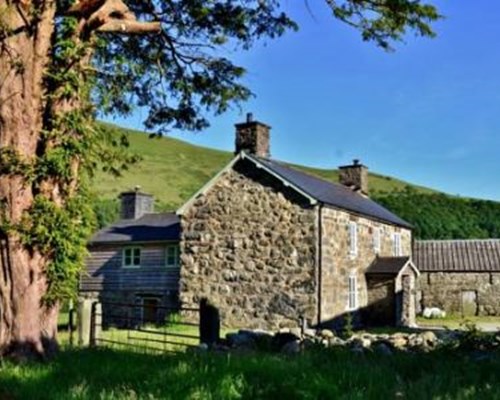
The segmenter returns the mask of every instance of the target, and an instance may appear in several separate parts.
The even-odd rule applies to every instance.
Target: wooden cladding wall
[[[122,266],[123,252],[124,246],[116,245],[96,246],[90,249],[90,254],[86,262],[86,269],[82,275],[80,283],[80,290],[94,292],[112,290],[155,291],[178,290],[179,282],[179,268],[166,267],[166,245],[157,244],[136,246],[141,248],[141,267],[127,268]]]

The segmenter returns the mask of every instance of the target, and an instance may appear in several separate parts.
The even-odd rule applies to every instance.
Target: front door
[[[149,323],[158,323],[158,310],[159,300],[156,298],[143,298],[142,301],[142,319],[144,324]]]
[[[477,292],[475,291],[469,290],[467,291],[462,291],[462,313],[464,317],[467,316],[473,316],[477,315]]]

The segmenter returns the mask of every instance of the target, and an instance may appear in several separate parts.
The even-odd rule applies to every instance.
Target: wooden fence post
[[[90,332],[90,337],[89,344],[91,347],[95,347],[100,336],[101,331],[102,327],[102,307],[101,303],[93,302],[91,309]]]
[[[71,305],[69,309],[68,329],[69,337],[69,343],[72,348],[74,344],[74,315],[75,311],[72,305]]]
[[[80,299],[78,302],[78,307],[77,311],[78,313],[77,317],[78,329],[78,344],[81,346],[85,346],[89,345],[90,338],[91,332],[91,309],[92,299]]]
[[[199,323],[200,343],[203,343],[209,346],[216,344],[220,338],[220,318],[218,309],[214,306],[210,304],[206,298],[205,298],[200,301],[200,308]]]

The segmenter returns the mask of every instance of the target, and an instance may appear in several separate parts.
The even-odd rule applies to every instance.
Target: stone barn
[[[354,321],[409,325],[414,324],[415,301],[414,296],[418,272],[411,260],[412,229],[409,224],[368,197],[368,169],[356,160],[352,164],[340,168],[340,185],[317,178],[270,158],[270,127],[249,117],[246,122],[236,125],[236,149],[234,159],[183,206],[178,211],[181,222],[180,252],[181,256],[179,295],[182,305],[193,306],[202,298],[206,298],[219,308],[224,324],[234,327],[257,327],[269,329],[297,325],[300,317],[304,317],[310,325],[338,325],[351,315]],[[372,310],[378,315],[371,319]]]
[[[421,273],[417,290],[418,305],[421,310],[426,307],[438,307],[453,315],[462,316],[500,316],[500,239],[487,239],[485,240],[442,240],[416,241],[414,245],[414,260]]]

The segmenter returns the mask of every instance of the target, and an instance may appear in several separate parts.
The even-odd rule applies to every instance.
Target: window
[[[354,272],[349,275],[348,280],[348,305],[347,303],[348,310],[352,310],[357,309],[358,305],[358,298],[357,281],[357,277],[355,273]]]
[[[130,248],[125,248],[123,251],[123,267],[133,268],[136,267],[140,267],[141,261],[141,249],[137,247],[128,247]]]
[[[354,222],[350,222],[349,225],[349,239],[350,247],[349,254],[352,256],[356,256],[358,252],[358,247],[357,224]]]
[[[400,256],[402,255],[401,240],[401,234],[399,233],[394,233],[393,238],[393,256]]]
[[[166,249],[166,266],[168,267],[175,268],[179,266],[179,247],[176,243],[176,245],[168,245]]]
[[[373,248],[376,253],[379,253],[381,249],[381,229],[379,228],[375,228],[373,232]]]

